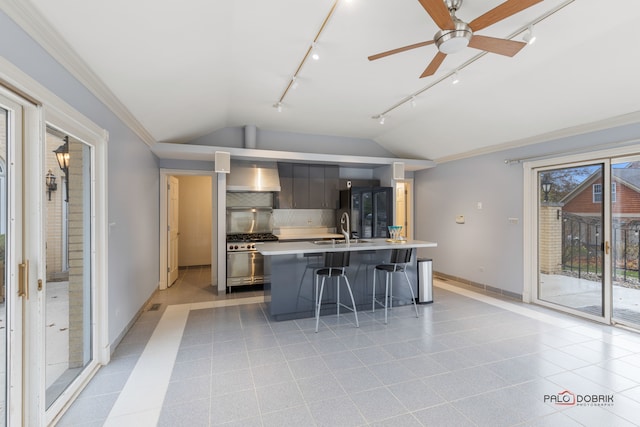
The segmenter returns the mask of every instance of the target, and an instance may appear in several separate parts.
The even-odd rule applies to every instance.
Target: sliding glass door
[[[640,182],[640,157],[632,157],[612,160],[611,171],[612,252],[612,321],[640,329]]]
[[[604,321],[608,312],[606,287],[609,282],[605,266],[605,257],[608,252],[608,244],[605,233],[606,221],[606,203],[609,198],[605,197],[607,162],[569,165],[565,167],[542,169],[536,172],[537,187],[538,273],[537,300],[541,303],[555,306],[569,312]]]

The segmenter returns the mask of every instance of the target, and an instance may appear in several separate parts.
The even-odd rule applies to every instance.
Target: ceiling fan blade
[[[498,6],[475,19],[468,25],[474,32],[485,28],[493,24],[517,13],[544,0],[508,0]]]
[[[432,40],[427,41],[414,44],[398,48],[380,53],[367,57],[371,61],[379,59],[388,56],[406,51],[417,48],[429,45],[436,43]]]
[[[474,34],[470,41],[468,46],[473,48],[511,57],[518,53],[527,43],[522,42],[505,39],[495,38],[486,36],[476,35]]]
[[[450,13],[443,0],[418,0],[436,24],[440,29],[454,29],[455,25],[450,14]]]
[[[421,78],[428,76],[430,76],[434,74],[440,66],[447,55],[441,52],[438,52],[435,56],[431,62],[424,71],[420,77]]]

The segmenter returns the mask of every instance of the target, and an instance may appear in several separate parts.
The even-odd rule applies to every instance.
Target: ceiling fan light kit
[[[473,34],[468,24],[458,20],[455,23],[455,30],[441,30],[437,32],[434,38],[437,47],[439,51],[445,54],[451,54],[459,52],[463,50],[468,46]]]

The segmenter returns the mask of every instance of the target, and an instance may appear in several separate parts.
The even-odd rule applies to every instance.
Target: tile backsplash
[[[335,219],[336,212],[335,210],[327,209],[274,209],[273,214],[273,219],[274,227],[335,227],[336,217]]]

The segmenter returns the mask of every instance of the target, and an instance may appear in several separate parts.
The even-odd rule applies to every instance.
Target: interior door
[[[611,264],[610,211],[608,207],[610,199],[609,184],[609,161],[605,160],[574,164],[558,167],[540,169],[536,171],[537,184],[538,252],[538,282],[535,301],[577,315],[606,323],[610,323],[611,279],[610,268]]]
[[[178,279],[178,257],[179,235],[179,182],[178,178],[174,176],[170,176],[168,194],[169,205],[168,210],[169,210],[168,221],[169,227],[168,234],[169,247],[168,274],[168,279],[167,283],[169,287]]]

